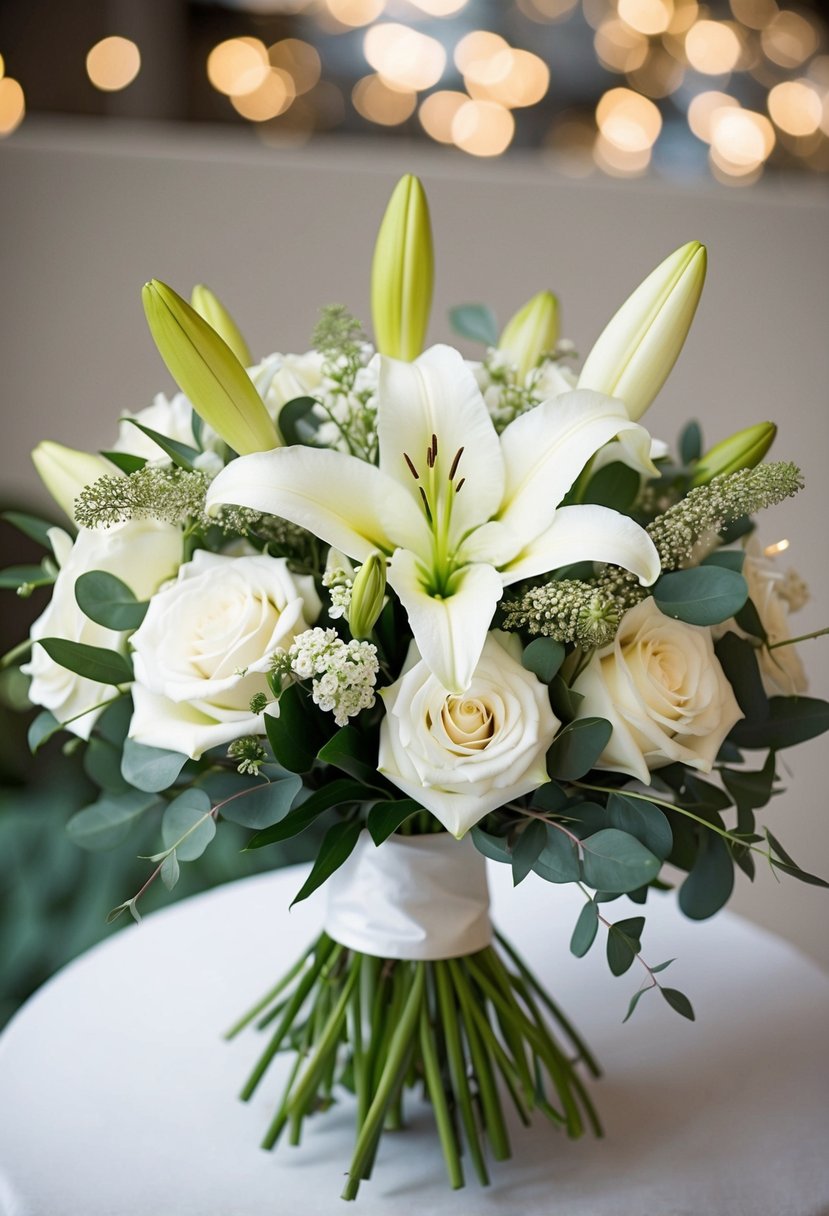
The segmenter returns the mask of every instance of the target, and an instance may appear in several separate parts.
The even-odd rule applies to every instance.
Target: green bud
[[[383,555],[376,550],[371,552],[365,562],[355,575],[348,615],[349,626],[353,637],[357,639],[368,638],[382,610],[386,591],[386,561]]]
[[[84,488],[104,476],[118,476],[118,470],[106,459],[95,454],[73,449],[51,441],[43,441],[32,451],[32,459],[39,476],[53,499],[69,518],[75,521],[74,509],[76,500]]]
[[[371,304],[376,346],[381,353],[407,361],[415,359],[423,349],[430,314],[434,275],[434,260],[428,204],[420,180],[407,174],[398,183],[393,192],[382,221],[375,246],[371,276]]]
[[[191,294],[191,304],[195,310],[227,344],[244,368],[251,367],[253,361],[250,350],[233,318],[215,294],[206,285],[196,285]]]
[[[171,288],[158,280],[153,280],[144,286],[142,296],[149,328],[161,356],[173,377],[200,416],[240,455],[272,449],[280,444],[276,428],[244,367],[227,344],[204,319]]]
[[[764,422],[743,429],[715,445],[701,457],[695,468],[691,484],[694,487],[708,484],[714,477],[753,468],[760,463],[770,448],[776,436],[777,428],[775,424],[770,422]]]
[[[559,331],[558,300],[551,291],[543,291],[538,293],[512,317],[505,327],[498,341],[498,349],[507,354],[517,366],[519,377],[522,381],[545,355],[554,351]]]
[[[632,421],[639,419],[651,404],[679,356],[695,313],[705,279],[707,259],[705,247],[695,240],[681,247],[661,263],[638,287],[609,322],[588,355],[578,380],[578,387],[596,390],[622,400]]]

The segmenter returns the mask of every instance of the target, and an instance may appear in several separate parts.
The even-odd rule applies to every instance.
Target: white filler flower
[[[412,642],[400,679],[380,692],[387,711],[381,726],[378,770],[403,791],[433,813],[450,832],[460,838],[483,816],[505,803],[532,790],[548,780],[545,756],[560,724],[550,707],[547,687],[520,664],[521,644],[515,636],[493,631],[487,635],[480,659],[467,689],[461,696],[450,692],[436,679]]]

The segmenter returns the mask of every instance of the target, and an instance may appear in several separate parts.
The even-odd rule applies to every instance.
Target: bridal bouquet
[[[22,648],[32,701],[42,707],[29,732],[33,753],[58,730],[84,741],[84,768],[101,795],[67,825],[75,841],[93,849],[120,844],[138,819],[157,818],[161,838],[143,887],[111,913],[132,912],[156,878],[170,888],[227,819],[252,829],[248,849],[262,849],[316,825],[322,841],[294,902],[327,885],[324,931],[229,1034],[255,1023],[268,1037],[242,1097],[249,1098],[279,1051],[292,1062],[263,1145],[299,1141],[305,1118],[352,1093],[357,1134],[343,1197],[352,1199],[371,1171],[383,1129],[401,1125],[406,1089],[419,1087],[431,1105],[452,1187],[464,1185],[462,1154],[485,1184],[489,1161],[511,1154],[502,1104],[510,1100],[524,1123],[538,1110],[572,1137],[601,1128],[581,1075],[599,1070],[576,1029],[489,919],[484,858],[511,867],[514,882],[575,883],[585,900],[572,930],[571,951],[584,956],[602,929],[611,973],[640,969],[628,1016],[648,991],[691,1020],[689,997],[664,981],[668,963],[643,957],[648,900],[675,888],[686,916],[707,919],[729,899],[737,867],[751,880],[758,858],[778,872],[815,884],[757,817],[776,791],[778,751],[829,730],[829,703],[809,697],[787,617],[805,601],[805,586],[756,537],[754,515],[801,490],[801,472],[789,461],[765,461],[777,428],[761,422],[704,450],[698,425],[688,425],[673,456],[641,423],[679,354],[700,297],[707,255],[696,241],[677,249],[634,290],[576,372],[571,344],[559,339],[557,298],[542,290],[500,330],[484,306],[453,309],[454,327],[486,350],[478,362],[443,344],[424,349],[434,275],[430,222],[421,183],[408,176],[396,187],[379,231],[372,269],[373,342],[343,306],[324,309],[309,353],[253,360],[231,315],[204,286],[187,302],[158,280],[143,289],[151,335],[182,392],[121,418],[116,437],[97,455],[43,442],[33,454],[39,473],[73,525],[60,530],[18,513],[10,518],[49,550],[41,565],[3,572],[4,586],[52,586],[51,600]],[[639,909],[614,917],[614,901],[625,894]]]

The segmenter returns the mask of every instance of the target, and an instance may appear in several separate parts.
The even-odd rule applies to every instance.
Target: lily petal
[[[661,568],[657,551],[648,533],[628,517],[608,508],[594,505],[578,505],[558,509],[550,527],[530,543],[502,572],[504,586],[580,561],[605,562],[620,566],[634,573],[642,585],[651,585],[659,575]]]
[[[457,350],[440,345],[432,347],[411,364],[382,357],[379,382],[378,431],[381,469],[404,486],[421,509],[420,486],[429,491],[430,470],[427,463],[427,451],[435,435],[439,444],[432,475],[444,496],[452,495],[450,543],[454,542],[469,529],[494,515],[501,501],[504,481],[500,442],[472,372]],[[451,471],[455,485],[464,478],[463,490],[456,494],[448,478]],[[406,462],[407,455],[419,474],[416,480]],[[456,464],[456,455],[463,448],[463,454]]]
[[[468,687],[483,649],[494,612],[502,592],[502,578],[492,566],[483,564],[470,565],[453,575],[451,594],[443,597],[427,594],[422,585],[423,574],[415,555],[405,549],[394,554],[388,568],[389,581],[407,612],[414,639],[427,666],[449,692],[460,693]]]
[[[389,555],[400,544],[417,546],[425,535],[424,519],[407,493],[393,480],[376,467],[339,452],[296,445],[241,457],[231,462],[215,479],[208,490],[206,506],[209,513],[223,503],[246,507],[284,518],[315,533],[318,537],[362,562],[377,548]]]
[[[636,446],[640,467],[659,475],[649,459],[650,437],[645,429],[631,422],[621,401],[590,390],[576,390],[542,403],[519,417],[506,428],[501,437],[506,470],[505,504],[497,517],[526,543],[551,526],[556,509],[579,474],[596,451],[620,434],[625,436],[627,446]]]

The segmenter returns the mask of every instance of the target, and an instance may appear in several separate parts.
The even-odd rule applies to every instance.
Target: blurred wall
[[[0,457],[4,500],[42,500],[27,452],[43,436],[88,449],[109,445],[120,409],[139,409],[170,384],[144,325],[139,288],[148,277],[161,277],[186,295],[195,282],[207,282],[231,308],[255,353],[306,349],[319,304],[342,301],[368,322],[369,263],[376,228],[391,187],[401,171],[416,171],[425,181],[432,207],[438,265],[432,340],[448,338],[445,313],[453,302],[489,301],[503,320],[535,290],[551,286],[563,300],[564,332],[585,353],[607,319],[648,270],[679,243],[698,237],[710,247],[709,279],[697,320],[680,362],[646,421],[653,434],[673,441],[684,420],[696,415],[710,444],[746,424],[771,417],[782,427],[774,455],[796,459],[806,472],[807,492],[763,518],[765,542],[788,536],[794,541],[782,563],[795,565],[812,587],[813,600],[794,621],[800,633],[829,623],[829,568],[826,537],[829,514],[829,344],[826,327],[829,274],[829,198],[821,187],[782,180],[740,191],[706,184],[567,179],[535,156],[481,164],[396,142],[380,155],[343,142],[294,151],[265,148],[245,133],[164,127],[30,121],[0,148],[0,255],[4,308],[0,337],[4,429]],[[791,792],[775,800],[766,820],[801,865],[829,876],[826,746],[815,742],[783,754]],[[761,872],[753,886],[741,879],[731,907],[783,934],[829,967],[828,893]],[[816,695],[829,696],[829,639],[807,642],[802,650]]]

